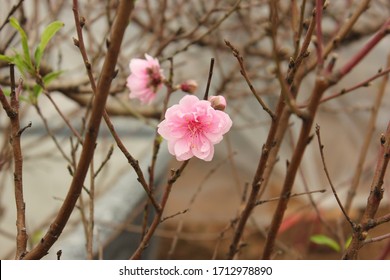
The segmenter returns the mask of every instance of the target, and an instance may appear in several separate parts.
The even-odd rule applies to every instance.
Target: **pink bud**
[[[210,101],[212,107],[216,110],[224,111],[227,105],[226,100],[223,96],[219,95],[217,96],[210,96],[208,100]]]
[[[185,92],[193,94],[197,89],[198,87],[198,83],[194,80],[187,80],[180,85],[180,89]]]

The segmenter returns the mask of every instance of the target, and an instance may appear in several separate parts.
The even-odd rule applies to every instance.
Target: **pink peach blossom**
[[[175,156],[178,161],[183,161],[189,159],[194,156],[205,161],[209,161],[213,158],[214,152],[214,145],[222,141],[224,135],[232,127],[232,122],[229,116],[224,112],[212,108],[210,101],[204,100],[199,100],[196,96],[186,95],[180,100],[179,104],[174,105],[166,110],[165,118],[158,126],[158,133],[168,141],[168,149],[171,154]]]
[[[129,65],[131,73],[127,80],[127,86],[130,90],[130,94],[129,97],[139,99],[143,103],[149,104],[155,99],[157,91],[161,88],[164,78],[162,69],[160,69],[160,65],[158,59],[154,58],[147,54],[145,54],[145,59],[140,59],[136,58],[131,60]]]

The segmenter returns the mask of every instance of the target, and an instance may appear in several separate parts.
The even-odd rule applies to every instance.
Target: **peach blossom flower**
[[[214,152],[214,145],[222,141],[224,135],[232,127],[232,122],[229,116],[224,112],[212,108],[210,101],[204,100],[199,100],[196,96],[186,95],[180,100],[179,104],[174,105],[166,110],[165,118],[158,126],[158,133],[168,141],[168,149],[171,154],[175,156],[178,161],[183,161],[189,159],[194,156],[205,161],[209,161],[213,158]]]
[[[158,59],[154,58],[147,54],[145,54],[145,59],[140,59],[136,58],[131,60],[129,65],[131,73],[127,80],[127,86],[130,90],[130,94],[129,97],[139,99],[143,103],[149,104],[155,99],[157,91],[161,88],[164,78],[162,69],[160,69],[160,65]]]

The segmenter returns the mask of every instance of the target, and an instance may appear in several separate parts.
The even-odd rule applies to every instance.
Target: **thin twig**
[[[300,193],[295,193],[290,195],[290,198],[300,196],[306,195],[310,195],[316,193],[323,193],[327,191],[324,189],[320,189],[322,190],[317,190],[311,191]],[[264,204],[270,202],[272,202],[280,200],[280,197],[275,197],[273,198],[272,198],[264,200],[260,200],[256,202],[256,206]]]
[[[390,67],[389,67],[384,70],[382,70],[378,71],[378,73],[367,79],[361,82],[360,82],[353,86],[345,89],[343,89],[340,91],[332,94],[328,96],[323,98],[321,101],[321,103],[323,103],[336,98],[342,96],[355,90],[359,88],[366,87],[368,87],[372,81],[373,81],[380,77],[385,76],[387,77],[390,72]]]
[[[371,238],[365,240],[363,244],[365,245],[367,244],[376,242],[384,240],[390,238],[390,233],[389,233],[379,236]]]
[[[208,171],[208,172],[200,182],[195,191],[190,199],[188,204],[185,210],[178,213],[184,213],[191,209],[192,206],[195,202],[198,196],[202,190],[205,183],[221,166],[227,162],[226,159],[223,159],[214,167]],[[178,238],[180,233],[181,233],[185,221],[183,217],[179,221],[175,234],[172,241],[170,249],[168,253],[168,258],[170,258],[174,252],[177,245]],[[228,159],[232,160],[234,153],[229,153]]]
[[[313,196],[308,192],[310,192],[308,183],[303,170],[302,166],[300,166],[299,169],[300,176],[302,180],[305,192],[307,192],[310,203],[316,213],[317,217],[322,225],[326,228],[326,230],[334,236],[338,238],[340,238],[339,237],[336,230],[324,219],[321,213],[317,203],[315,202]],[[292,130],[290,126],[288,130],[289,131],[290,137],[288,137],[292,140],[290,140],[292,148],[296,145],[294,145]]]
[[[213,73],[214,64],[215,60],[214,58],[211,58],[210,63],[209,74],[208,78],[205,92],[204,97],[204,98],[202,99],[207,100],[209,96],[209,91],[212,77]]]
[[[294,41],[295,45],[294,58],[295,60],[298,56],[299,51],[300,47],[300,42],[303,29],[304,15],[305,14],[306,0],[303,0],[301,4],[300,11],[299,26],[294,38],[295,42]],[[296,6],[296,3],[295,4]]]
[[[63,148],[59,142],[56,137],[53,133],[50,128],[47,120],[44,116],[37,102],[34,106],[35,109],[42,121],[47,134],[53,141],[56,147],[61,154],[62,156],[69,164],[73,165],[73,163],[71,159],[68,156],[63,149]]]
[[[0,32],[9,21],[9,20],[13,14],[17,11],[22,4],[23,4],[24,0],[19,0],[19,2],[17,4],[13,5],[11,9],[6,17],[6,18],[3,23],[0,27]]]
[[[229,41],[225,40],[225,44],[231,49],[233,54],[236,58],[239,64],[240,68],[240,72],[246,81],[252,93],[258,102],[259,102],[263,109],[265,111],[269,114],[272,119],[275,119],[275,114],[268,107],[259,95],[254,87],[251,82],[247,74],[244,64],[244,60],[242,56],[241,56],[239,52]]]
[[[351,226],[352,228],[355,226],[353,221],[350,218],[344,208],[339,198],[331,179],[325,162],[325,159],[323,151],[324,147],[321,141],[320,131],[320,127],[317,123],[316,128],[316,132],[319,148],[322,162],[324,171],[326,175],[328,181],[337,202],[344,216]]]
[[[169,197],[172,188],[174,184],[181,175],[184,170],[188,164],[189,160],[185,160],[177,170],[172,170],[171,176],[169,178],[165,187],[164,193],[163,193],[160,205],[162,205],[160,209],[156,214],[147,232],[141,241],[136,250],[133,254],[130,259],[134,260],[135,259],[141,259],[142,253],[147,247],[149,242],[156,230],[158,226],[161,222],[162,215]]]
[[[317,66],[320,72],[323,68],[324,61],[323,52],[323,39],[322,28],[322,24],[323,0],[316,0],[316,15],[317,13],[316,20],[316,35],[317,39],[316,43],[317,57]]]
[[[218,28],[233,12],[240,8],[240,4],[242,0],[237,0],[234,4],[231,9],[230,9],[217,21],[206,31],[202,34],[189,42],[183,47],[173,53],[170,57],[172,57],[182,52],[187,50],[190,46],[198,42]]]
[[[94,229],[94,224],[95,194],[95,176],[94,161],[92,158],[90,165],[90,178],[89,199],[89,217],[87,225],[87,233],[86,231],[87,238],[86,243],[87,255],[87,259],[92,260],[93,258],[94,253],[93,251],[94,237],[93,233]]]
[[[107,154],[104,160],[103,160],[101,164],[94,174],[95,179],[96,178],[106,164],[107,164],[111,157],[113,153],[114,147],[115,146],[111,145]]]

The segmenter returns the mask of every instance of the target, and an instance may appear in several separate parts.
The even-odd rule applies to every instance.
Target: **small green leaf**
[[[36,48],[34,56],[36,64],[36,68],[39,69],[40,64],[41,60],[44,50],[51,39],[64,25],[64,23],[60,21],[54,21],[47,26],[43,32],[41,36],[41,40],[37,48]]]
[[[52,82],[52,81],[56,79],[63,73],[65,72],[62,70],[58,70],[60,71],[54,71],[49,73],[45,75],[42,79],[45,85],[47,85]]]
[[[9,63],[12,63],[14,59],[13,57],[8,56],[0,54],[0,60],[5,61]]]
[[[314,235],[310,237],[310,241],[316,244],[320,245],[324,245],[329,247],[335,251],[338,252],[340,252],[340,245],[334,240],[327,236],[323,235]]]
[[[28,39],[26,34],[22,27],[21,27],[19,23],[15,17],[11,17],[9,21],[10,21],[10,23],[19,33],[21,37],[21,41],[23,49],[24,59],[26,63],[27,63],[29,67],[27,67],[31,69],[33,68],[29,51],[28,43]]]

